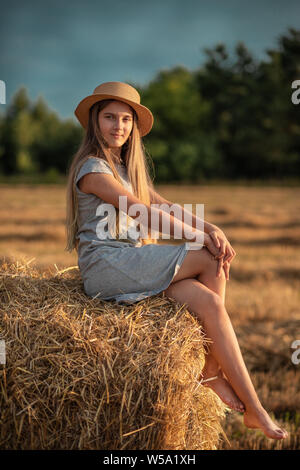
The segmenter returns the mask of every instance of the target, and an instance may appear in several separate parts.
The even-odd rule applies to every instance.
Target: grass
[[[223,185],[198,185],[193,187],[182,185],[156,186],[161,195],[176,203],[205,203],[205,220],[214,223],[223,230],[237,253],[230,270],[230,278],[226,290],[226,307],[234,326],[245,361],[258,394],[264,406],[291,434],[285,441],[275,441],[268,439],[259,431],[245,428],[241,416],[231,412],[224,423],[224,428],[232,446],[224,441],[221,448],[228,449],[300,449],[300,366],[291,362],[291,343],[300,337],[300,186],[268,185],[264,186]],[[16,186],[1,184],[2,203],[0,210],[0,257],[17,258],[24,255],[40,270],[54,265],[61,269],[78,264],[76,254],[65,253],[65,186],[52,184],[27,184]]]

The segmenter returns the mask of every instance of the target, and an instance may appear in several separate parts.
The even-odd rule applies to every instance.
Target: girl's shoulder
[[[93,155],[88,155],[85,160],[85,161],[90,160],[92,160],[97,162],[101,161],[99,162],[106,162],[104,163],[108,164],[107,160],[106,160],[103,158]]]
[[[111,168],[108,162],[103,158],[92,155],[88,155],[84,160],[82,166],[85,165],[98,167],[99,166],[100,168],[105,167],[110,169]]]
[[[87,156],[79,166],[75,176],[75,184],[77,184],[81,178],[85,175],[89,173],[103,173],[113,175],[113,172],[110,166],[107,161],[101,158],[93,156]]]

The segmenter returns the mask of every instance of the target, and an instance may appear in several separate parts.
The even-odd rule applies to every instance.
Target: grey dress
[[[129,236],[126,241],[121,241],[117,238],[113,239],[99,239],[97,229],[98,224],[106,224],[108,214],[99,215],[99,206],[107,203],[96,195],[83,193],[77,186],[80,178],[89,173],[100,173],[114,175],[107,161],[96,157],[89,157],[81,167],[75,179],[78,202],[78,231],[76,237],[79,241],[78,250],[78,264],[83,282],[85,293],[91,297],[131,304],[159,293],[167,288],[178,271],[189,249],[189,242],[178,245],[164,244],[154,244],[142,245],[140,241]],[[132,193],[132,187],[129,181],[126,167],[118,164],[116,167],[125,188]]]

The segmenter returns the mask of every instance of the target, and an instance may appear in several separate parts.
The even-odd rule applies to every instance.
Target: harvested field
[[[284,187],[238,187],[226,185],[191,188],[187,186],[162,186],[157,188],[162,195],[177,203],[205,203],[205,220],[215,224],[223,230],[237,253],[230,270],[230,278],[226,290],[226,307],[236,332],[250,374],[263,405],[291,435],[283,441],[273,441],[267,438],[259,431],[247,429],[243,425],[242,416],[235,412],[227,413],[223,426],[229,441],[221,436],[217,448],[222,449],[300,449],[300,394],[299,365],[292,363],[292,342],[300,339],[300,216],[300,189]],[[29,271],[37,271],[40,277],[29,276],[30,288],[43,283],[43,274],[46,270],[55,283],[66,282],[64,295],[69,294],[68,304],[76,305],[74,323],[79,329],[81,314],[82,298],[78,291],[80,283],[75,269],[56,275],[60,271],[77,265],[76,253],[71,255],[65,252],[64,212],[65,208],[65,188],[61,186],[25,186],[15,187],[1,185],[2,204],[0,211],[0,239],[1,275],[13,271],[17,261]],[[2,277],[1,300],[5,299],[5,310],[10,305],[9,298],[16,302],[13,312],[17,311],[18,298],[16,289],[20,279],[15,283],[9,282],[4,294]],[[96,309],[95,319],[101,315],[93,303],[85,297],[90,313]],[[172,305],[169,318],[165,313],[163,322],[173,318],[177,308]],[[68,307],[62,302],[64,315],[71,315],[72,307]],[[139,429],[131,422],[123,434]],[[192,320],[181,311],[182,318],[191,328]],[[49,316],[56,310],[52,296],[52,303],[47,309]],[[42,315],[44,305],[37,295],[37,305]],[[183,445],[181,438],[167,445]],[[75,394],[68,406],[77,406]],[[127,446],[135,445],[133,433]],[[122,315],[125,320],[130,311],[126,308]],[[144,312],[147,317],[151,309],[150,303]],[[141,433],[152,433],[153,425]],[[22,407],[29,406],[30,402],[20,402]],[[23,373],[20,380],[26,381],[26,372]],[[159,296],[152,301],[158,302],[162,300]],[[103,382],[103,375],[98,370],[99,377]],[[53,291],[62,294],[55,286]],[[81,444],[89,446],[82,438]],[[2,449],[7,444],[2,440]],[[22,311],[20,302],[19,309],[22,316]]]

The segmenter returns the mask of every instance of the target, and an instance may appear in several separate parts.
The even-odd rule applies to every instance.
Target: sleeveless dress
[[[94,173],[114,174],[107,161],[97,157],[89,157],[81,167],[75,178],[75,184],[78,202],[78,229],[76,237],[79,241],[78,248],[78,265],[83,282],[84,291],[89,297],[121,303],[132,304],[148,297],[158,294],[167,288],[178,271],[189,249],[193,249],[188,242],[179,245],[155,244],[142,245],[139,239],[128,235],[126,241],[121,241],[117,238],[99,238],[99,227],[108,227],[108,213],[104,211],[102,206],[107,203],[94,194],[87,194],[79,190],[78,182],[85,174]],[[121,165],[115,165],[125,188],[132,193],[132,186],[128,178],[126,166]],[[134,218],[129,218],[130,224],[135,223]]]

